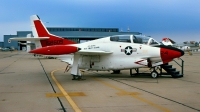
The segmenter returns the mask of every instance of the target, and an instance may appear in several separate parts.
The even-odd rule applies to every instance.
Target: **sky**
[[[160,42],[164,37],[168,37],[177,42],[190,41],[200,41],[200,0],[28,0],[16,0],[18,1],[10,0],[0,0],[0,41],[3,41],[3,35],[16,35],[17,31],[31,31],[30,24],[30,16],[37,14],[43,22],[47,27],[86,27],[99,28],[97,27],[106,28],[119,28],[119,30],[127,31],[128,26],[132,32],[140,32],[145,35],[150,36],[154,38]]]

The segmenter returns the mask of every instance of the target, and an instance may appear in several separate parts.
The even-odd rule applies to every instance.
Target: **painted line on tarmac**
[[[54,81],[64,96],[70,104],[74,110],[76,112],[82,112],[80,109],[72,99],[69,95],[64,89],[54,76],[54,72],[61,70],[63,70],[63,67],[62,69],[58,69],[54,70],[51,72],[51,76]]]
[[[50,76],[48,76],[46,71],[39,57],[36,58],[39,60],[39,61],[44,72],[46,76],[48,81],[49,81],[50,85],[51,86],[53,91],[54,91],[55,94],[56,92],[56,91],[53,86],[52,81],[51,82],[49,77]],[[59,97],[57,97],[58,100],[61,106],[63,111],[66,112],[66,110],[61,101]]]
[[[116,90],[120,91],[121,93],[128,94],[135,98],[143,102],[148,104],[161,110],[165,112],[169,112],[171,111],[167,109],[156,104],[145,99],[133,94],[129,94],[130,93],[122,89],[108,83],[96,78],[92,77],[92,78],[101,83]]]

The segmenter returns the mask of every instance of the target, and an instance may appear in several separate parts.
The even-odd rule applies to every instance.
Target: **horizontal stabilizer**
[[[10,40],[23,41],[33,41],[42,40],[46,40],[50,38],[48,37],[41,37],[43,38],[37,37],[32,38],[22,37],[18,37],[14,38],[10,38]]]

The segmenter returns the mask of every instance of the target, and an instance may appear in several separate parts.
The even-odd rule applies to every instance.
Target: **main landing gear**
[[[82,76],[76,75],[71,75],[73,76],[72,80],[82,80]]]
[[[83,75],[85,71],[89,70],[87,69],[85,70],[80,70],[78,71],[78,75],[76,75],[70,74],[73,76],[72,80],[79,80],[80,81],[81,80],[86,80],[84,79],[83,79]]]
[[[139,74],[139,68],[135,68],[136,74],[132,74],[132,69],[130,69],[130,76],[132,77],[138,74]]]
[[[120,74],[120,70],[112,70],[114,71],[110,74]]]

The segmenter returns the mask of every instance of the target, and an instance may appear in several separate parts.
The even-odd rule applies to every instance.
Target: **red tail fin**
[[[54,35],[49,33],[45,26],[43,24],[39,17],[37,15],[33,15],[32,17],[31,15],[31,20],[32,30],[34,37],[49,37],[49,39],[47,40],[40,40],[41,47],[49,46],[54,45],[60,45],[73,44],[77,44],[74,42],[61,37]]]

